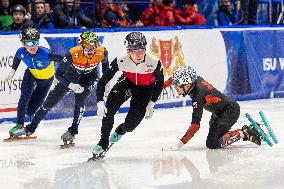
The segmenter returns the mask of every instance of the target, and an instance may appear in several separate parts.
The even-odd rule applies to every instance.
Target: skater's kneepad
[[[219,142],[215,142],[209,141],[207,139],[206,143],[206,147],[210,149],[219,149],[220,147],[220,146]]]

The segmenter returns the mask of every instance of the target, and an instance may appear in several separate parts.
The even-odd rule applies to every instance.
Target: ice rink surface
[[[35,131],[39,139],[34,140],[0,143],[0,189],[6,189],[10,188],[17,189],[100,189],[203,189],[255,189],[280,189],[284,188],[284,105],[284,99],[274,99],[270,100],[263,100],[240,102],[241,108],[241,116],[233,129],[239,128],[248,122],[244,114],[249,112],[255,120],[260,120],[258,113],[261,109],[265,114],[278,137],[279,143],[271,148],[265,144],[259,147],[249,142],[239,141],[225,149],[217,150],[209,150],[204,146],[208,131],[208,122],[211,115],[205,111],[199,132],[179,151],[162,151],[161,149],[177,142],[179,138],[183,136],[191,121],[191,107],[156,110],[154,116],[151,120],[144,120],[134,132],[128,133],[116,144],[110,150],[106,155],[105,159],[91,163],[86,162],[91,156],[90,147],[99,141],[101,120],[96,117],[83,118],[75,141],[76,147],[67,149],[58,149],[61,142],[60,137],[67,129],[71,123],[72,119],[46,121]],[[14,124],[0,124],[0,131],[1,140],[8,136],[8,131]],[[118,114],[115,118],[115,127],[124,120],[125,114]]]

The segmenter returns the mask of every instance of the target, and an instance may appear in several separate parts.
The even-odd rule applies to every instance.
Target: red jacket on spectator
[[[175,11],[172,7],[160,4],[158,5],[156,5],[155,8],[157,15],[155,18],[155,26],[175,26],[176,24],[174,13]]]
[[[144,10],[142,14],[141,14],[139,19],[143,24],[145,26],[154,26],[154,21],[155,17],[156,13],[155,15],[154,5],[150,6]]]
[[[148,6],[150,7],[146,8],[140,16],[139,20],[143,23],[144,26],[174,26],[175,24],[174,9],[171,7],[160,4],[155,4],[157,5]]]
[[[204,24],[206,20],[205,19],[203,16],[196,12],[195,7],[191,7],[184,11],[180,10],[176,10],[175,13],[175,18],[178,25],[200,25]]]

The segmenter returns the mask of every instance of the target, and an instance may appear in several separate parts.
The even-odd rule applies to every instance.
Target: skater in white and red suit
[[[115,58],[111,63],[110,66],[99,80],[97,90],[97,95],[98,115],[103,115],[100,141],[92,148],[93,160],[97,159],[108,150],[110,144],[117,142],[125,133],[133,131],[142,121],[145,115],[151,118],[153,114],[153,107],[159,96],[162,91],[164,82],[163,69],[161,62],[153,56],[146,53],[146,47],[147,43],[146,38],[141,32],[130,32],[125,39],[125,43],[127,51],[126,55],[119,58]],[[114,122],[114,116],[122,104],[130,98],[130,107],[124,122],[117,127],[111,136],[110,135]],[[123,71],[121,76],[111,90],[105,104],[103,100],[103,97],[105,86],[113,77],[117,71]]]

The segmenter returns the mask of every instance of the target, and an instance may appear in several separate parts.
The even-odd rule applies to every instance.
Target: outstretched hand
[[[13,78],[15,74],[16,71],[13,69],[12,69],[7,77],[5,77],[4,81],[7,81]]]
[[[171,146],[163,148],[162,150],[165,151],[178,151],[184,144],[180,139],[177,143]]]
[[[150,101],[147,106],[146,109],[145,118],[147,119],[151,119],[154,113],[154,108],[155,102],[151,101]]]
[[[106,117],[107,109],[105,106],[104,101],[101,101],[97,102],[97,115],[101,117]]]

